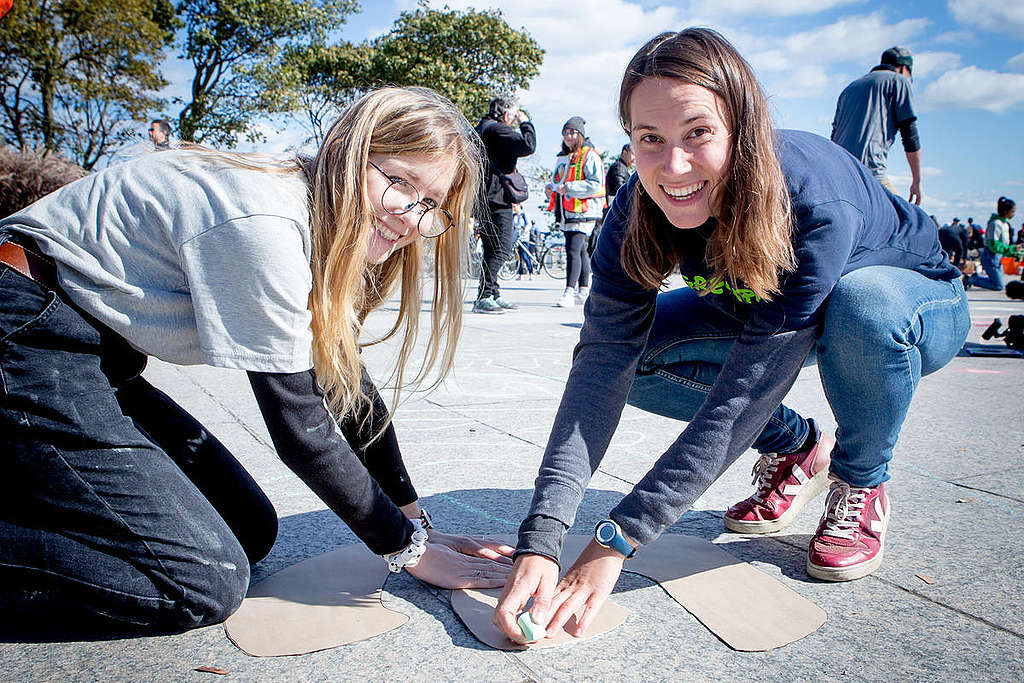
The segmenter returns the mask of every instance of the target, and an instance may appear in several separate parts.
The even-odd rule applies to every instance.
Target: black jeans
[[[565,244],[567,264],[566,287],[572,289],[579,287],[588,287],[591,273],[590,264],[590,257],[587,250],[588,236],[583,232],[571,229],[572,224],[566,224],[565,235]]]
[[[250,563],[262,558],[274,544],[278,516],[262,491],[222,444],[171,399],[139,377],[147,359],[122,338],[74,307],[62,291],[46,288],[0,262],[0,483],[0,620],[11,621],[16,615],[59,616],[102,632],[118,626],[157,631],[179,630],[222,621],[238,607],[248,588]]]
[[[490,205],[487,214],[482,218],[481,233],[483,252],[483,264],[477,299],[500,295],[498,280],[498,273],[503,263],[511,257],[512,251],[516,236],[513,224],[513,212],[511,208],[500,208]]]

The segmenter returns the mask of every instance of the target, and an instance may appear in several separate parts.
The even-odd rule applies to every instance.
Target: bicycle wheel
[[[519,256],[518,251],[515,251],[510,259],[504,262],[498,272],[498,278],[502,280],[511,280],[519,271]]]
[[[549,276],[555,279],[564,279],[566,275],[566,254],[564,245],[555,245],[548,247],[543,253],[541,259],[543,269]]]

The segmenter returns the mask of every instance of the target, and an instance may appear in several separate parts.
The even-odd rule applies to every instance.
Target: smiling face
[[[727,177],[731,156],[730,132],[726,123],[724,105],[718,96],[705,88],[675,79],[652,77],[644,80],[633,90],[629,100],[632,149],[636,157],[636,168],[643,187],[673,226],[683,229],[697,228],[718,213],[720,206],[719,187]]]
[[[368,164],[364,176],[373,217],[366,257],[367,264],[380,264],[387,260],[392,254],[421,238],[417,225],[426,208],[424,203],[436,206],[443,206],[455,175],[455,161],[448,157],[436,157],[417,155],[371,155],[368,160],[378,166],[383,173]],[[382,205],[382,197],[389,184],[388,177],[400,179],[412,184],[418,191],[421,202],[403,215],[394,215],[387,212]],[[426,216],[423,221],[431,221],[431,216]]]
[[[583,135],[574,129],[564,128],[562,132],[562,139],[568,149],[572,151],[576,151],[583,145]]]

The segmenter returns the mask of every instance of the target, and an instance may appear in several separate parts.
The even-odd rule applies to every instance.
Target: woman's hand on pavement
[[[514,548],[506,543],[492,539],[460,534],[450,534],[431,529],[429,533],[429,542],[443,545],[461,554],[492,560],[501,564],[511,566]]]
[[[411,575],[425,582],[441,588],[450,589],[473,588],[495,588],[503,586],[512,569],[510,564],[459,552],[446,545],[428,541],[426,550],[416,566],[405,568]]]
[[[544,625],[559,573],[559,568],[556,562],[544,556],[532,554],[525,554],[517,558],[493,614],[493,623],[511,640],[522,645],[527,642],[517,624],[517,617],[532,597],[534,602],[530,612],[538,625]]]

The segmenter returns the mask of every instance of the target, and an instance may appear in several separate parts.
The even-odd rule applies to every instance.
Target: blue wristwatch
[[[617,523],[609,518],[601,521],[595,526],[594,537],[597,543],[603,547],[617,551],[627,559],[632,558],[635,554],[637,549],[632,546],[626,539],[622,533],[621,529]]]

